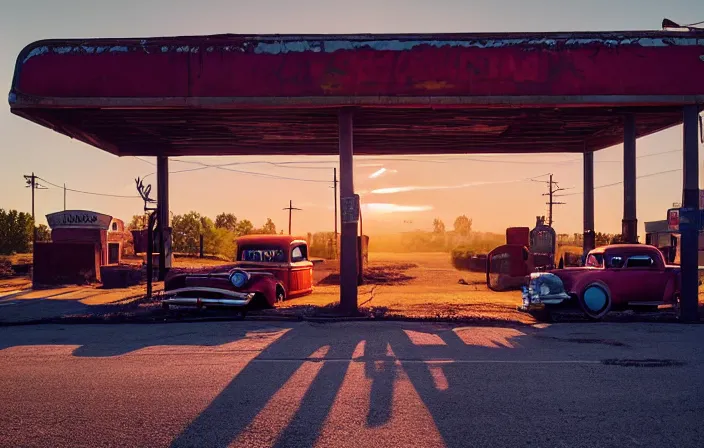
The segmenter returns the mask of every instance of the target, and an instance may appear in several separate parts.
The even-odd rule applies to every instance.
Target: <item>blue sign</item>
[[[679,228],[680,232],[687,231],[696,230],[700,230],[702,221],[701,216],[701,211],[693,208],[680,208],[679,213]]]

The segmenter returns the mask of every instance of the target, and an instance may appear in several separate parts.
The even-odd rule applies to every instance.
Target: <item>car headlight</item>
[[[243,271],[238,270],[232,273],[230,277],[230,281],[235,288],[241,288],[246,285],[249,279],[249,274]]]
[[[549,285],[545,283],[541,283],[539,287],[539,291],[540,295],[549,295],[551,291]]]

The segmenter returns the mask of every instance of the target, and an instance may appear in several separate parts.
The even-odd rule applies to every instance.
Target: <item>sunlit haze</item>
[[[649,0],[535,1],[407,0],[337,2],[312,0],[255,2],[232,0],[196,1],[165,0],[119,1],[86,0],[2,0],[0,55],[0,84],[9,92],[15,59],[26,44],[44,38],[132,37],[232,33],[360,33],[613,30],[657,29],[664,17],[684,22],[704,17],[704,3],[700,0],[675,0],[668,2]],[[354,187],[362,194],[365,232],[371,233],[432,228],[433,218],[441,218],[449,228],[457,215],[472,217],[474,230],[502,232],[508,226],[529,226],[535,224],[535,216],[546,213],[544,176],[552,172],[560,187],[567,188],[554,214],[557,233],[582,232],[582,160],[579,154],[507,155],[356,157]],[[172,159],[170,205],[174,215],[194,210],[211,217],[228,211],[259,226],[271,217],[279,229],[287,227],[289,199],[301,210],[294,215],[294,233],[333,230],[333,168],[338,165],[335,157],[290,157],[208,157]],[[21,175],[35,172],[49,189],[37,191],[36,211],[42,223],[46,214],[63,209],[63,184],[74,190],[114,195],[100,196],[68,191],[67,208],[95,210],[127,220],[142,211],[142,203],[135,193],[134,178],[147,175],[147,181],[155,183],[153,158],[116,157],[10,114],[7,104],[0,109],[0,208],[30,211],[30,194]],[[682,128],[677,127],[638,141],[637,154],[639,233],[643,242],[643,221],[666,219],[666,210],[682,198]],[[622,213],[622,148],[618,145],[595,154],[596,231],[620,233]]]

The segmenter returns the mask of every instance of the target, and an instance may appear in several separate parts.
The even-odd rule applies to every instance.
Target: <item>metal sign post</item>
[[[341,198],[341,220],[343,224],[355,224],[359,222],[360,210],[360,200],[359,195],[356,194],[350,197],[345,197]]]
[[[147,283],[147,296],[151,298],[153,290],[152,286],[153,280],[153,263],[154,241],[154,229],[159,218],[159,206],[150,206],[150,204],[154,204],[156,201],[150,197],[151,185],[144,186],[142,178],[135,179],[137,191],[144,202],[144,210],[145,214],[148,214],[147,225]],[[165,248],[161,247],[160,250],[163,252]],[[159,240],[163,242],[163,237]],[[163,243],[159,245],[163,247]]]

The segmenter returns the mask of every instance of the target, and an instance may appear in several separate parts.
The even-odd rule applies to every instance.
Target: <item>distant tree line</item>
[[[261,228],[255,228],[252,222],[246,219],[239,220],[233,213],[221,213],[213,220],[194,211],[181,215],[174,215],[171,220],[172,234],[172,249],[175,253],[198,254],[200,250],[200,237],[203,236],[204,252],[209,255],[219,255],[233,260],[236,255],[236,245],[235,241],[239,236],[254,234],[277,234],[276,226],[269,218]],[[146,218],[142,215],[134,215],[127,229],[134,230],[146,228]]]
[[[381,252],[449,252],[458,247],[462,247],[469,251],[475,252],[488,251],[499,245],[504,243],[504,236],[499,234],[472,231],[472,219],[462,214],[453,221],[452,230],[447,230],[445,223],[440,218],[435,218],[432,223],[432,232],[421,230],[384,235],[376,235],[369,240],[370,251]]]
[[[0,209],[0,255],[11,255],[17,253],[28,253],[32,251],[33,220],[31,214],[14,210],[8,210]],[[37,227],[37,241],[41,242],[50,240],[50,233],[49,228],[42,224]]]
[[[623,243],[624,240],[621,234],[616,234],[597,232],[595,234],[595,243],[597,247],[606,245]],[[583,247],[583,233],[573,233],[572,235],[564,233],[566,234],[557,234],[558,245],[573,246]]]

